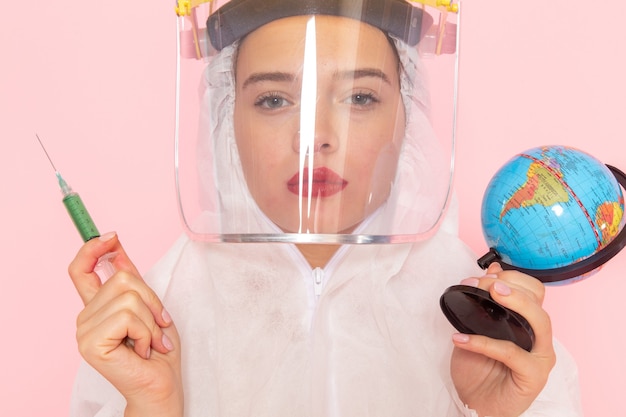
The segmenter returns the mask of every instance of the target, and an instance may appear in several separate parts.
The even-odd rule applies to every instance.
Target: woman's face
[[[394,178],[405,127],[404,109],[400,94],[399,65],[395,51],[385,35],[378,29],[351,19],[326,16],[315,16],[315,32],[305,30],[312,17],[298,16],[274,21],[249,34],[240,44],[236,66],[235,134],[244,174],[251,194],[264,213],[285,232],[338,233],[351,231],[387,199]]]

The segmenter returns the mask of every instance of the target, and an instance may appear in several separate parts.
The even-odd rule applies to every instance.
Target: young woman
[[[333,0],[233,0],[208,14],[207,35],[217,52],[204,71],[198,146],[202,216],[187,223],[192,238],[183,237],[143,280],[113,233],[86,243],[70,266],[70,274],[86,306],[78,319],[78,346],[88,365],[82,366],[75,388],[73,415],[126,416],[571,416],[580,415],[575,366],[560,346],[553,344],[549,317],[541,307],[544,287],[534,278],[492,265],[484,276],[475,265],[474,257],[456,235],[454,206],[441,221],[448,194],[450,162],[436,137],[417,44],[423,43],[432,20],[425,7],[402,0],[337,1]],[[509,342],[476,335],[453,334],[436,303],[444,288],[460,281],[489,290],[495,300],[527,317],[537,338],[530,353]],[[98,258],[113,251],[116,273],[103,284],[93,270]]]

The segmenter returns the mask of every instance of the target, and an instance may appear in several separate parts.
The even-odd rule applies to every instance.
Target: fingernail
[[[503,296],[507,296],[511,294],[511,289],[507,285],[500,281],[496,281],[494,284],[494,290],[499,294]]]
[[[169,338],[168,339],[167,335],[163,334],[162,341],[162,342],[164,346],[168,351],[172,351],[174,348],[173,344]]]
[[[502,269],[501,265],[497,262],[494,262],[490,264],[488,268],[488,271],[494,270],[495,269],[497,271],[502,271]]]
[[[149,346],[148,348],[145,355],[145,359],[149,359],[151,355],[151,349]]]
[[[165,322],[169,324],[170,323],[172,322],[171,316],[165,308],[163,308],[162,313],[162,317]]]
[[[456,333],[457,334],[453,334],[452,337],[453,341],[460,343],[468,343],[470,339],[469,335],[466,334]]]
[[[498,277],[498,275],[496,274],[486,274],[482,277],[485,278],[497,279]]]
[[[479,279],[475,278],[467,278],[463,280],[462,279],[461,284],[464,285],[470,286],[474,287],[477,287],[479,284]]]
[[[99,237],[99,240],[105,242],[110,240],[115,237],[116,233],[117,232],[109,232],[104,234]]]

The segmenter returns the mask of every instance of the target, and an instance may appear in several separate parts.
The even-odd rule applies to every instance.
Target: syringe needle
[[[64,196],[66,196],[72,193],[72,189],[62,177],[60,173],[56,168],[48,153],[43,144],[37,133],[35,135],[40,144],[40,145],[53,168],[58,181],[59,186]]]
[[[39,143],[48,159],[53,168],[56,174],[58,171],[56,168],[42,142],[37,133],[35,133],[35,135]]]

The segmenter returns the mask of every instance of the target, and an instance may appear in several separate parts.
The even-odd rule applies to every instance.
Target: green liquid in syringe
[[[91,217],[85,207],[79,195],[74,192],[70,192],[62,200],[73,222],[80,234],[84,242],[99,236],[101,236]]]

